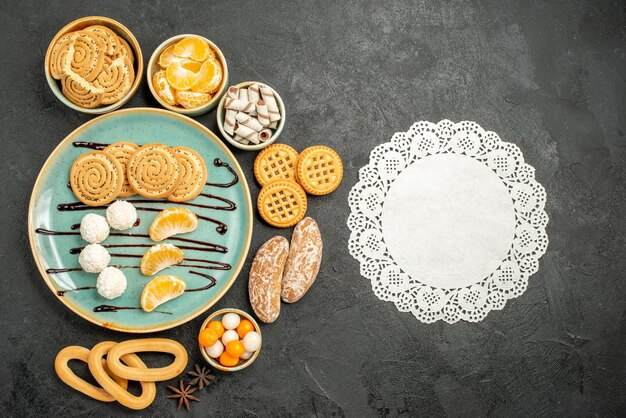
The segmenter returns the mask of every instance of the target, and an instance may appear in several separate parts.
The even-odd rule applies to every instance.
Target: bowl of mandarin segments
[[[228,81],[228,69],[225,57],[222,52],[213,42],[202,36],[190,34],[182,34],[167,39],[156,48],[149,61],[147,68],[147,78],[150,91],[159,104],[169,110],[190,116],[199,116],[211,110],[215,107],[226,90]]]
[[[261,349],[262,343],[261,331],[258,324],[251,315],[241,310],[232,308],[226,308],[217,311],[208,316],[201,326],[198,341],[200,351],[205,360],[213,367],[219,370],[227,372],[234,372],[242,370],[251,365],[257,358]],[[228,358],[225,362],[221,355],[212,354],[216,357],[209,355],[209,347],[207,343],[222,344],[221,350],[224,355],[229,351],[237,350],[239,344],[233,344],[235,347],[229,347],[230,340],[226,345],[222,343],[228,335],[225,333],[233,331],[237,333],[238,338],[231,340],[243,342],[241,345],[244,350],[244,354],[235,352],[233,356],[225,356]],[[250,354],[245,352],[244,343],[248,343],[246,336],[250,331],[255,331],[258,336],[255,341],[256,349]],[[239,319],[237,326],[233,327],[229,330],[228,325],[223,323],[224,319],[227,314],[234,318],[233,314],[237,315]],[[200,334],[204,331],[210,330],[208,338],[216,341],[204,341],[208,337]],[[233,360],[230,366],[229,360]]]
[[[45,56],[45,74],[49,87],[57,98],[67,106],[77,111],[90,114],[102,114],[110,112],[119,108],[128,102],[136,92],[142,80],[144,65],[141,49],[137,40],[130,30],[120,23],[110,18],[99,16],[89,16],[72,21],[60,30],[51,41]],[[83,48],[90,43],[81,42],[80,46],[76,45],[75,54],[78,62],[81,58],[85,62],[86,52],[93,52],[98,56],[102,55],[99,67],[104,78],[99,77],[105,86],[95,86],[109,89],[108,97],[104,98],[96,91],[96,101],[91,93],[89,98],[91,102],[83,102],[84,96],[77,99],[70,99],[66,94],[71,85],[77,86],[82,94],[89,94],[84,88],[85,83],[90,89],[97,83],[96,72],[92,73],[94,80],[87,81],[68,70],[74,82],[66,85],[65,92],[63,82],[65,78],[61,73],[53,75],[51,69],[61,44],[71,43],[72,35],[89,29],[96,33],[96,38],[102,39],[110,51],[87,50]],[[110,34],[109,29],[117,38],[108,44],[103,36],[104,32]],[[113,78],[123,74],[128,78],[122,81]],[[117,48],[128,57],[129,61],[124,60]],[[109,65],[115,62],[121,64],[119,68]],[[86,40],[93,40],[95,36],[86,36]],[[112,85],[118,81],[125,86]],[[92,30],[94,28],[103,27],[108,29]],[[68,60],[68,68],[72,69],[72,64]],[[116,94],[109,90],[118,89]],[[125,64],[124,72],[119,70]]]

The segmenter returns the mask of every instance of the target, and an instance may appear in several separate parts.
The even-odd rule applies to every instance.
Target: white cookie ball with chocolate
[[[86,241],[92,244],[102,242],[109,236],[110,230],[109,225],[104,217],[100,215],[92,213],[89,213],[84,216],[80,224],[80,229],[81,237]]]
[[[118,230],[126,230],[133,227],[137,219],[137,212],[134,206],[129,201],[119,200],[111,204],[106,211],[106,218],[111,228]]]
[[[122,295],[126,289],[127,285],[127,279],[122,271],[114,267],[105,267],[100,273],[97,279],[96,285],[98,293],[105,298],[110,299],[116,298]]]
[[[79,256],[79,263],[84,271],[91,273],[98,273],[108,266],[111,257],[107,250],[101,244],[89,244],[83,248]]]

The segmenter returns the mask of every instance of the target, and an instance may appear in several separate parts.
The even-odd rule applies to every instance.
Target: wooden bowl
[[[182,114],[190,116],[198,116],[206,113],[215,107],[225,92],[228,84],[228,69],[225,57],[220,49],[213,42],[202,36],[193,34],[180,34],[166,40],[158,46],[152,54],[147,66],[147,79],[149,88],[154,98],[158,101],[160,105],[169,110]],[[164,102],[155,91],[152,80],[154,74],[161,69],[158,63],[159,57],[164,50],[171,45],[176,43],[185,37],[197,37],[202,39],[208,43],[220,61],[223,71],[223,76],[221,84],[217,92],[207,104],[198,108],[188,109],[181,106],[173,106]]]
[[[236,372],[244,369],[254,362],[261,350],[262,346],[262,337],[259,325],[251,315],[241,310],[232,308],[225,308],[212,313],[203,323],[199,331],[199,332],[206,328],[209,322],[216,320],[220,320],[226,313],[236,313],[243,319],[249,320],[254,326],[255,330],[261,338],[261,346],[253,354],[249,359],[241,361],[235,366],[231,367],[227,367],[220,364],[218,359],[211,358],[207,353],[205,349],[202,345],[198,344],[201,353],[205,360],[213,367],[219,370],[227,372]]]
[[[225,113],[224,104],[227,96],[222,97],[219,104],[216,112],[218,129],[219,129],[223,137],[232,145],[240,149],[250,151],[258,151],[268,146],[277,140],[283,130],[286,119],[285,107],[282,99],[278,93],[273,89],[281,115],[281,119],[278,124],[277,128],[273,133],[272,137],[267,141],[259,144],[245,145],[238,142],[230,135],[224,131],[224,125]],[[238,88],[247,87],[253,84],[266,84],[253,81],[249,81],[240,83],[234,86]]]
[[[45,58],[45,72],[46,78],[51,89],[57,98],[66,105],[71,108],[80,112],[91,114],[102,114],[110,112],[119,108],[128,102],[136,92],[141,82],[143,75],[143,58],[140,46],[134,35],[122,24],[110,18],[99,16],[90,16],[75,20],[68,24],[59,31],[52,40],[48,48]],[[59,81],[53,78],[50,72],[50,58],[53,47],[59,39],[67,33],[83,29],[93,25],[101,25],[109,28],[119,36],[128,42],[133,51],[134,57],[135,80],[129,92],[122,99],[115,103],[90,109],[81,107],[71,102],[63,95]]]

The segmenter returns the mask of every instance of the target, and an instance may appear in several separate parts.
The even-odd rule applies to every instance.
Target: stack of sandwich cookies
[[[54,79],[60,80],[63,94],[71,102],[83,108],[93,108],[118,102],[131,90],[135,77],[133,52],[128,43],[107,27],[99,25],[95,25],[66,34],[53,45],[50,56],[50,73]]]
[[[315,146],[307,148],[300,154],[290,146],[283,144],[272,144],[260,152],[257,156],[254,163],[254,171],[255,177],[262,188],[258,198],[257,205],[259,212],[265,221],[271,225],[279,227],[289,227],[294,225],[304,218],[307,206],[306,192],[313,195],[324,195],[333,192],[339,185],[343,176],[343,165],[341,159],[337,153],[329,147],[321,146]]]
[[[129,142],[120,142],[109,145],[103,151],[94,151],[81,155],[74,161],[70,174],[70,187],[80,201],[89,206],[104,206],[119,197],[127,197],[136,194],[153,199],[165,198],[176,203],[193,199],[199,195],[207,180],[207,169],[203,159],[196,151],[186,147],[170,147],[156,143],[148,144],[141,147]]]

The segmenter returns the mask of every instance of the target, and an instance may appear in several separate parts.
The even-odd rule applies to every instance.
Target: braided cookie
[[[177,187],[172,194],[167,197],[168,200],[175,202],[181,202],[190,200],[198,196],[202,190],[206,182],[207,176],[207,169],[203,158],[195,151],[186,147],[179,146],[173,148],[179,163],[179,167],[180,171],[179,176],[181,179]]]
[[[331,148],[324,146],[313,146],[303,150],[299,157],[296,168],[296,175],[298,183],[303,187],[306,192],[315,195],[325,195],[334,191],[339,185],[343,176],[343,166],[342,161],[338,154]]]
[[[96,36],[86,32],[79,32],[74,40],[74,52],[71,63],[71,70],[83,78],[88,81],[94,81],[102,70],[104,63],[104,53],[103,51],[104,45]]]
[[[260,191],[257,202],[257,208],[262,218],[269,224],[273,226],[284,228],[292,226],[298,223],[304,217],[307,207],[307,199],[306,194],[300,185],[293,181],[280,180],[276,180],[265,185]]]
[[[56,373],[63,382],[74,389],[94,399],[105,402],[112,402],[117,400],[105,390],[89,383],[76,375],[70,368],[68,364],[69,360],[78,360],[87,363],[90,350],[80,346],[68,346],[61,350],[56,356],[54,365]],[[126,390],[128,386],[128,380],[112,374],[105,360],[101,358],[101,364],[105,373],[113,379],[122,389]]]
[[[163,198],[169,196],[177,187],[180,181],[179,170],[179,164],[173,150],[161,144],[153,143],[140,147],[131,158],[128,163],[128,176],[129,182],[138,194],[148,198]]]
[[[64,73],[61,79],[62,91],[65,97],[73,103],[84,108],[94,108],[100,105],[104,97],[104,89],[96,87],[75,73],[71,72],[69,73]]]
[[[64,72],[68,71],[74,52],[73,43],[77,33],[70,33],[65,35],[58,40],[53,47],[50,56],[50,72],[53,78],[60,80]]]
[[[79,200],[85,204],[91,206],[101,206],[109,203],[118,197],[123,185],[123,174],[122,167],[115,157],[106,152],[100,151],[94,151],[82,155],[75,160],[71,168],[70,175],[70,181],[71,189]]]
[[[89,369],[93,376],[99,384],[121,404],[129,408],[137,410],[146,408],[152,403],[156,395],[156,386],[154,382],[144,379],[139,380],[142,389],[142,393],[139,397],[130,393],[124,388],[118,384],[107,374],[102,365],[102,359],[111,349],[117,345],[115,342],[105,341],[94,346],[89,353],[88,358],[88,363]],[[147,372],[148,368],[136,354],[126,354],[122,360],[132,367],[143,370]]]
[[[120,57],[114,60],[105,68],[100,73],[94,82],[94,86],[102,89],[104,94],[101,103],[106,105],[114,103],[122,99],[128,92],[131,88],[134,80],[134,69],[132,63],[129,58]]]
[[[136,144],[128,142],[116,142],[106,147],[104,150],[114,157],[120,164],[122,168],[124,178],[122,188],[119,197],[127,197],[137,194],[130,184],[127,177],[127,172],[128,162],[137,149],[139,148]]]
[[[262,150],[257,156],[254,162],[254,175],[260,185],[264,186],[272,181],[280,179],[296,181],[295,168],[298,158],[298,152],[291,147],[285,144],[273,144]]]

